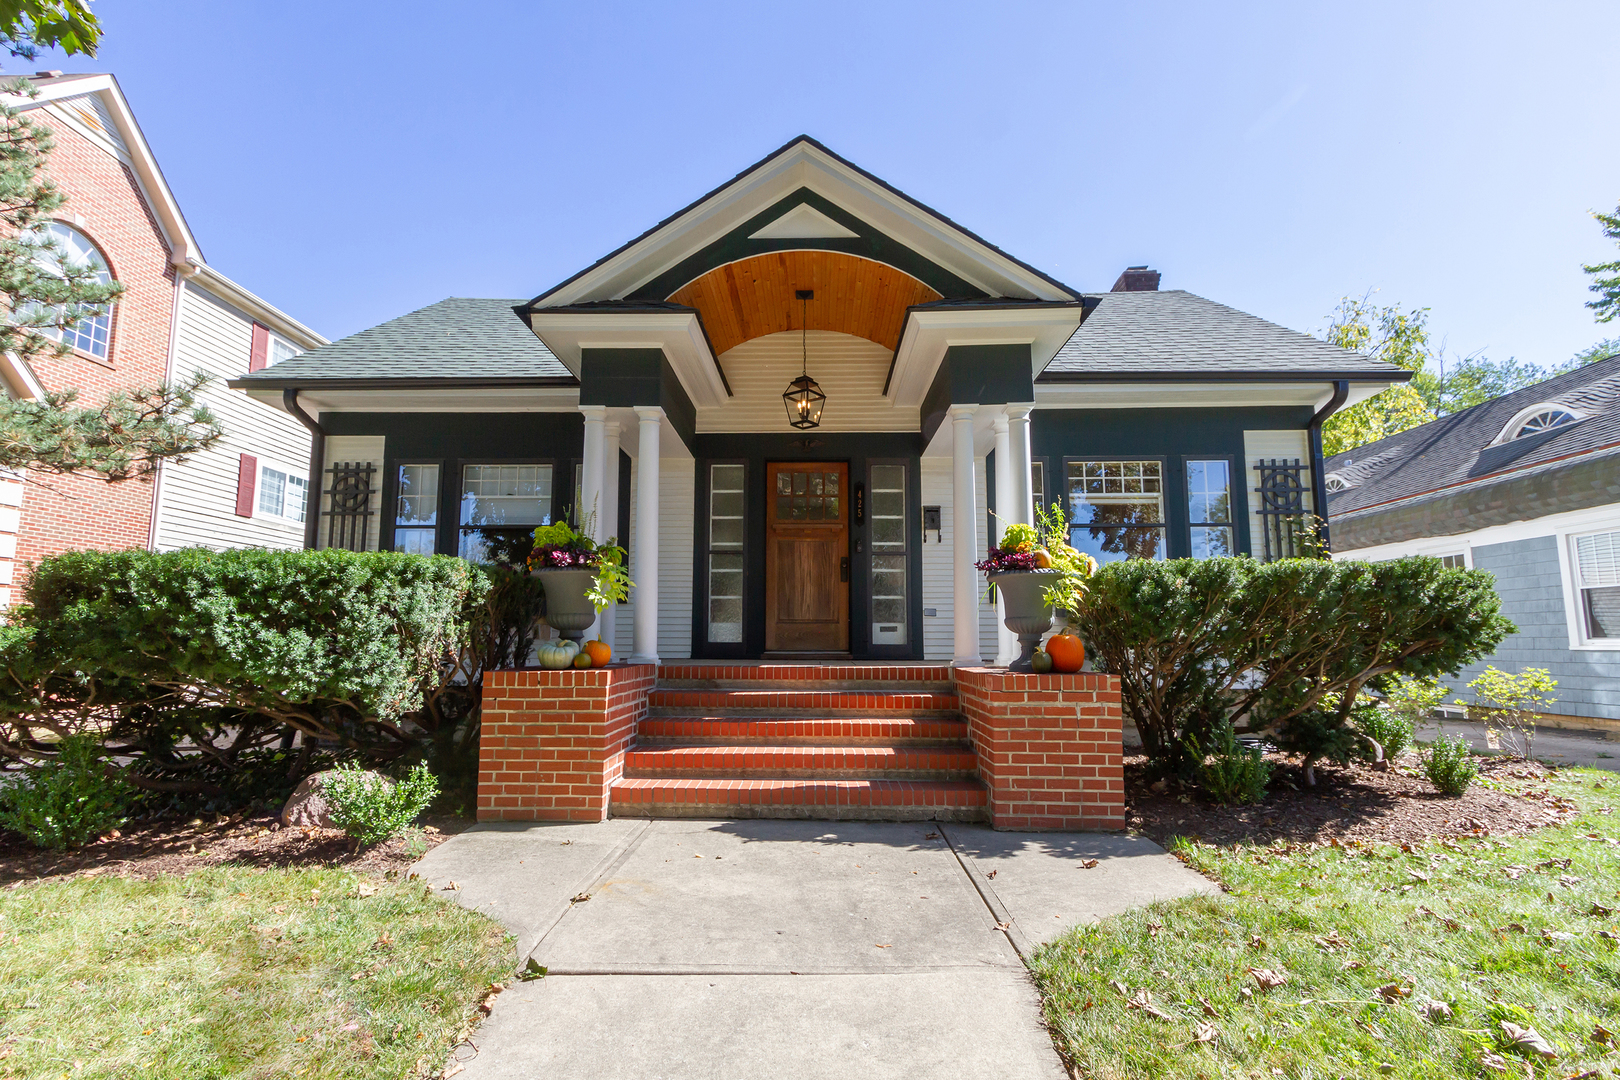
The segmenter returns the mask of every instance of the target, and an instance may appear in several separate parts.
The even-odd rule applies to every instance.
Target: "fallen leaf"
[[[465,1070],[465,1065],[459,1062],[455,1062],[446,1067],[440,1075],[441,1080],[446,1080],[459,1074]]]
[[[1098,859],[1089,859],[1081,862],[1079,867],[1085,869],[1090,869],[1098,867],[1100,864]]]
[[[1393,982],[1377,988],[1377,993],[1387,1001],[1393,1003],[1410,994],[1410,989],[1405,987],[1399,982]]]
[[[1511,865],[1506,865],[1501,868],[1504,874],[1511,880],[1516,880],[1529,869],[1523,866]]]
[[[1163,927],[1161,923],[1148,923],[1146,928],[1149,936],[1152,937],[1156,937]]]
[[[1552,1060],[1558,1056],[1556,1052],[1533,1027],[1522,1027],[1510,1021],[1500,1021],[1500,1026],[1508,1043],[1508,1048],[1522,1054],[1538,1056],[1547,1060]]]
[[[591,894],[585,892],[581,892],[572,897],[570,901],[571,904],[576,904],[585,902],[591,899]]]
[[[531,981],[543,978],[548,974],[548,968],[539,963],[531,956],[519,974],[520,981]]]
[[[875,944],[875,948],[884,949],[893,948],[892,944]]]
[[[1215,1026],[1204,1021],[1200,1021],[1195,1024],[1193,1042],[1205,1045],[1214,1043],[1219,1035]]]
[[[357,892],[359,897],[364,898],[368,898],[374,895],[378,892],[377,886],[368,882],[361,881],[357,886]]]
[[[1006,930],[1010,928],[1010,922],[998,922],[995,924],[997,929],[1002,930]]]
[[[1262,990],[1268,991],[1284,985],[1288,980],[1288,976],[1284,973],[1264,968],[1258,969],[1249,967],[1248,971]]]
[[[1600,1024],[1594,1027],[1594,1030],[1590,1037],[1590,1040],[1601,1045],[1612,1046],[1615,1042],[1615,1034]]]
[[[988,878],[993,879],[997,876],[998,870],[990,870],[987,875]]]
[[[1262,950],[1266,947],[1266,943],[1259,935],[1252,935],[1248,943],[1250,948],[1256,950]]]
[[[1508,1068],[1508,1062],[1501,1056],[1488,1051],[1482,1053],[1480,1063],[1482,1068],[1490,1071],[1506,1073]]]
[[[461,885],[457,882],[453,881],[449,881],[442,887],[442,891],[458,891],[461,889]]]
[[[1211,1018],[1218,1018],[1218,1013],[1214,1006],[1203,996],[1199,995],[1196,997],[1202,1008],[1204,1015]]]
[[[1598,904],[1594,902],[1587,914],[1592,917],[1606,917],[1614,913],[1612,909]]]
[[[1173,1019],[1171,1015],[1156,1007],[1153,1003],[1149,991],[1143,989],[1138,991],[1127,1001],[1127,1009],[1138,1009],[1145,1014],[1161,1021],[1169,1021]]]
[[[1436,1000],[1430,1000],[1418,1008],[1418,1014],[1428,1021],[1436,1024],[1449,1021],[1453,1018],[1453,1011],[1447,1003]]]
[[[1110,980],[1109,985],[1122,996],[1129,998],[1130,994],[1129,988],[1124,984],[1116,980]]]

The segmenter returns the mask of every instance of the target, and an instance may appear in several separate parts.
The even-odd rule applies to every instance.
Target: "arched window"
[[[1553,403],[1541,403],[1520,411],[1506,425],[1496,442],[1503,443],[1517,439],[1540,434],[1553,429],[1578,422],[1582,418],[1569,408]]]
[[[49,251],[42,255],[42,266],[54,273],[59,273],[59,264],[89,270],[96,281],[104,285],[112,281],[111,273],[104,258],[91,240],[85,234],[62,222],[53,222],[40,230],[41,239],[53,240],[61,252],[54,259]],[[42,328],[41,332],[52,339],[62,341],[76,349],[98,359],[106,359],[110,348],[111,306],[102,311],[94,312],[72,325],[62,328],[52,327]]]
[[[1337,474],[1328,474],[1325,479],[1326,490],[1330,493],[1340,492],[1348,489],[1350,485],[1345,481],[1343,477]]]

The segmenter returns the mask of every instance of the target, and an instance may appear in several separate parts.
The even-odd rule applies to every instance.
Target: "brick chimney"
[[[1161,274],[1143,265],[1126,267],[1114,284],[1111,291],[1116,292],[1141,291],[1158,291]]]

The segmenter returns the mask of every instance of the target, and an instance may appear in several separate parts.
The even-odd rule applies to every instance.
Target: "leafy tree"
[[[0,103],[0,241],[0,301],[10,314],[0,321],[0,348],[23,363],[72,353],[64,332],[91,317],[103,315],[124,290],[102,267],[73,257],[52,235],[49,225],[66,198],[43,170],[53,145],[48,131],[24,113]],[[204,379],[197,378],[179,385],[161,385],[112,394],[102,406],[77,407],[77,390],[51,391],[38,401],[10,401],[0,404],[0,466],[59,475],[79,474],[115,481],[151,474],[163,459],[181,460],[219,440],[222,431],[195,396]],[[24,81],[5,88],[30,97],[37,92]],[[0,37],[6,25],[6,9],[0,0]],[[30,31],[39,39],[41,22]]]
[[[1421,373],[1431,355],[1427,326],[1428,308],[1403,311],[1397,305],[1379,306],[1372,303],[1369,296],[1342,299],[1323,338],[1331,343],[1412,371]],[[1435,419],[1437,414],[1413,382],[1393,386],[1367,400],[1335,413],[1322,426],[1324,453],[1329,456],[1379,440]]]
[[[0,0],[0,44],[14,56],[32,60],[43,50],[58,46],[67,54],[95,55],[103,31],[87,0]]]
[[[1588,301],[1586,306],[1594,310],[1596,322],[1610,322],[1620,316],[1620,260],[1583,265],[1583,270],[1594,278],[1588,289],[1599,297],[1595,300]],[[1593,216],[1601,225],[1606,238],[1620,244],[1620,205],[1613,214],[1594,212]]]

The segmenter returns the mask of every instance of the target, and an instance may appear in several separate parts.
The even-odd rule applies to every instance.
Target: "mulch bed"
[[[1165,845],[1175,835],[1214,844],[1345,841],[1352,840],[1408,844],[1438,837],[1508,835],[1571,820],[1576,806],[1547,788],[1553,771],[1533,762],[1487,759],[1480,760],[1481,778],[1461,798],[1441,796],[1411,764],[1395,763],[1389,771],[1377,771],[1364,764],[1316,766],[1317,787],[1307,788],[1297,763],[1281,755],[1266,755],[1275,770],[1265,802],[1255,806],[1229,807],[1206,803],[1195,790],[1170,781],[1155,790],[1148,780],[1145,756],[1126,757],[1126,828]]]
[[[133,823],[76,851],[58,852],[36,849],[16,834],[0,832],[0,886],[10,888],[29,880],[103,875],[146,878],[180,874],[222,864],[261,867],[337,867],[380,877],[400,874],[421,857],[423,844],[429,849],[472,824],[469,820],[451,817],[422,819],[423,828],[414,853],[405,838],[396,838],[355,854],[352,841],[340,831],[283,827],[273,813],[261,815]]]

